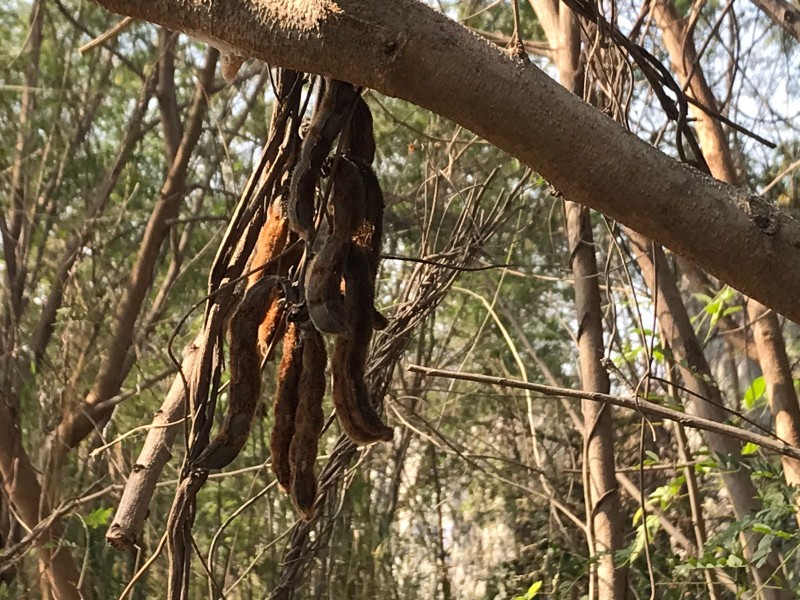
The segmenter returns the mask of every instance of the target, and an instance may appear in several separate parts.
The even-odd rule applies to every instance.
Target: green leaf
[[[720,312],[723,304],[719,301],[715,301],[708,304],[704,307],[705,312],[710,315],[714,315]]]
[[[540,580],[533,583],[528,590],[525,596],[525,600],[529,600],[533,598],[537,595],[543,584],[543,581]]]
[[[106,525],[114,509],[110,507],[108,508],[98,508],[87,515],[84,519],[87,526],[93,530]]]
[[[755,378],[745,393],[743,399],[743,406],[748,410],[752,410],[758,401],[763,398],[766,391],[766,384],[763,376]]]
[[[650,459],[656,463],[660,462],[659,456],[655,453],[649,450],[646,450],[645,453]]]
[[[740,557],[732,554],[727,557],[726,564],[728,567],[739,568],[743,567],[745,565],[745,561]]]
[[[511,600],[531,600],[537,596],[544,582],[540,580],[532,583],[532,584],[523,596],[514,596]]]
[[[691,295],[695,298],[695,299],[704,304],[707,305],[713,302],[713,298],[706,294],[700,293],[695,293]]]
[[[765,534],[769,534],[773,531],[768,525],[761,523],[756,523],[752,525],[752,530],[757,533]]]
[[[756,443],[748,442],[743,446],[741,453],[742,456],[748,456],[754,454],[758,451],[759,447]]]

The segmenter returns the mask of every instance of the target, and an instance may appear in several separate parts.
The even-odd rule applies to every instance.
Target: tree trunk
[[[27,529],[31,529],[38,526],[43,516],[49,515],[49,508],[41,499],[41,489],[37,475],[23,446],[19,427],[4,401],[0,400],[0,473],[7,498],[16,515]],[[69,551],[68,546],[61,546],[61,527],[57,522],[45,528],[44,533],[37,539],[41,593],[43,598],[53,597],[57,600],[78,600],[83,597],[77,587],[80,573]]]
[[[748,317],[753,326],[755,343],[758,349],[759,360],[766,385],[766,391],[777,437],[790,444],[800,448],[800,408],[782,333],[777,314],[751,299],[748,303]],[[781,456],[785,481],[789,486],[800,487],[800,461],[789,457]],[[798,504],[796,518],[800,524],[800,495],[795,499]]]
[[[598,560],[590,574],[589,599],[617,600],[625,597],[626,574],[624,569],[617,569],[614,563],[614,553],[623,547],[623,527],[615,466],[612,408],[608,405],[584,400],[582,404],[583,422],[584,491],[586,502],[587,540],[590,557]],[[565,201],[565,223],[573,275],[578,328],[576,336],[579,352],[581,386],[583,390],[604,393],[611,391],[607,372],[600,362],[604,355],[602,312],[595,248],[589,210],[574,202]],[[532,0],[533,5],[553,50],[561,84],[577,94],[582,94],[583,82],[580,66],[581,41],[578,21],[567,7],[544,0]]]
[[[616,569],[614,562],[614,553],[623,547],[622,523],[619,493],[616,481],[612,411],[610,405],[582,400],[584,457],[588,488],[587,517],[590,551],[598,560],[595,585],[596,597],[602,600],[617,600],[625,597],[626,577],[624,569]],[[610,384],[607,372],[601,363],[604,352],[601,303],[596,260],[589,211],[576,203],[566,202],[566,226],[569,242],[571,265],[573,273],[578,329],[577,335],[582,390],[609,393]]]
[[[755,345],[766,385],[771,410],[775,423],[776,434],[785,441],[796,446],[800,445],[800,409],[779,321],[777,315],[756,301],[750,300],[747,304],[749,320],[753,323]],[[717,107],[716,99],[705,78],[702,68],[699,64],[691,33],[687,31],[683,20],[679,19],[673,0],[658,0],[653,7],[654,18],[662,33],[670,58],[682,85],[687,86],[687,91],[707,106]],[[693,106],[689,108],[696,122],[698,137],[711,172],[716,178],[732,184],[741,184],[745,179],[736,171],[730,148],[721,124],[704,112]],[[800,461],[783,456],[785,481],[791,486],[800,485]],[[800,503],[796,516],[800,524]]]
[[[713,378],[701,346],[692,326],[673,276],[661,247],[640,235],[628,230],[627,234],[633,244],[637,261],[654,299],[659,326],[666,343],[670,348],[689,398],[686,402],[688,412],[715,421],[722,422],[726,420],[725,404],[718,388],[713,383]],[[755,515],[762,506],[747,470],[725,464],[730,460],[737,461],[741,455],[741,442],[730,437],[706,431],[705,438],[708,448],[719,458],[723,481],[733,506],[735,518],[739,520]],[[751,566],[755,584],[760,590],[760,597],[766,600],[784,600],[792,597],[780,573],[780,561],[776,552],[772,552],[761,567]],[[749,557],[753,555],[762,536],[755,533],[747,533],[743,544],[745,555]]]

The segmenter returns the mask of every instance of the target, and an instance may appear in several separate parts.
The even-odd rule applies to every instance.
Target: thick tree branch
[[[777,25],[800,42],[800,10],[785,0],[753,0],[754,4],[760,9]]]
[[[275,65],[340,78],[411,102],[463,125],[534,168],[573,201],[595,208],[672,249],[726,282],[800,323],[800,305],[795,301],[800,287],[800,225],[762,200],[730,185],[725,185],[671,159],[570,94],[536,67],[515,61],[486,40],[416,0],[348,0],[308,2],[304,0],[94,0],[110,10],[192,34],[223,49],[236,50]]]

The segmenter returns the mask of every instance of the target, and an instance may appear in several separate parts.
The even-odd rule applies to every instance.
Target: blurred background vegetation
[[[80,49],[120,20],[92,4],[62,0],[8,0],[0,4],[0,197],[4,216],[0,386],[6,420],[19,434],[0,441],[6,453],[27,455],[41,484],[40,518],[58,510],[64,526],[56,541],[68,550],[93,598],[117,598],[162,540],[184,450],[182,431],[151,503],[144,532],[133,551],[119,552],[106,543],[105,534],[150,422],[175,377],[173,360],[198,333],[209,268],[228,219],[265,140],[274,97],[268,65],[249,60],[231,85],[217,73],[207,86],[200,75],[217,61],[204,44],[135,21],[97,46]],[[583,598],[592,593],[586,577],[596,559],[587,549],[585,456],[578,401],[408,373],[408,363],[580,389],[573,282],[562,197],[533,172],[464,129],[406,103],[366,92],[375,120],[378,174],[387,200],[385,255],[380,275],[378,307],[392,317],[421,258],[439,257],[474,189],[482,189],[481,210],[508,199],[497,229],[474,250],[476,270],[461,272],[439,308],[417,327],[387,390],[385,418],[395,431],[394,442],[364,448],[348,466],[335,504],[328,504],[310,535],[326,541],[305,553],[303,576],[291,585],[296,598],[508,599],[522,597]],[[614,555],[630,598],[755,597],[760,593],[746,566],[778,555],[787,590],[800,594],[796,490],[786,484],[780,458],[747,444],[739,456],[718,457],[698,433],[615,408],[613,435],[624,544]],[[726,128],[738,167],[758,192],[785,170],[766,196],[795,217],[800,213],[799,122],[799,46],[747,1],[675,3],[680,15],[696,9],[695,44],[706,48],[701,63],[726,117],[778,143],[774,150]],[[211,570],[229,598],[267,598],[282,580],[296,515],[265,464],[268,460],[274,363],[265,367],[263,409],[244,452],[226,472],[213,474],[199,496],[193,531],[198,548],[206,554],[217,536]],[[601,215],[592,215],[607,357],[613,363],[610,392],[622,395],[647,378],[651,401],[678,407],[685,392],[667,384],[675,360],[659,333],[651,294],[618,227]],[[748,351],[750,329],[741,295],[715,281],[702,293],[690,285],[678,261],[668,256],[699,339],[735,425],[773,429],[767,391],[756,356]],[[172,216],[158,224],[162,234],[121,367],[102,397],[114,410],[105,424],[72,445],[55,467],[48,449],[54,429],[92,394],[112,345],[119,343],[117,315],[157,202],[175,160],[174,134],[189,124],[198,88],[207,104]],[[0,506],[0,598],[35,598],[50,595],[37,570],[37,539],[10,500],[6,476]],[[670,125],[638,71],[633,73],[628,119],[631,130],[676,156]],[[479,32],[507,38],[514,28],[511,3],[467,0],[436,5]],[[720,475],[727,470],[746,470],[756,487],[762,509],[744,519],[736,519]],[[549,58],[534,51],[545,37],[531,5],[522,2],[521,33],[536,64],[554,74]],[[162,555],[129,591],[132,598],[161,597],[168,567]],[[640,31],[640,43],[668,65],[659,29],[650,23]],[[193,562],[191,598],[214,597],[200,562]],[[781,322],[793,374],[800,354],[797,325]],[[762,533],[761,554],[745,556],[739,533]],[[640,7],[620,3],[615,19],[627,32]],[[321,464],[330,453],[339,433],[335,421],[320,443]],[[699,547],[694,526],[700,518],[706,535]],[[153,76],[167,62],[171,78]]]

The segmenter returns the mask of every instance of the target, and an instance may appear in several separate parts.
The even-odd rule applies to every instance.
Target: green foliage
[[[92,511],[88,514],[84,516],[83,520],[87,527],[93,529],[97,529],[107,525],[110,518],[113,512],[112,506],[107,508],[98,508]]]

